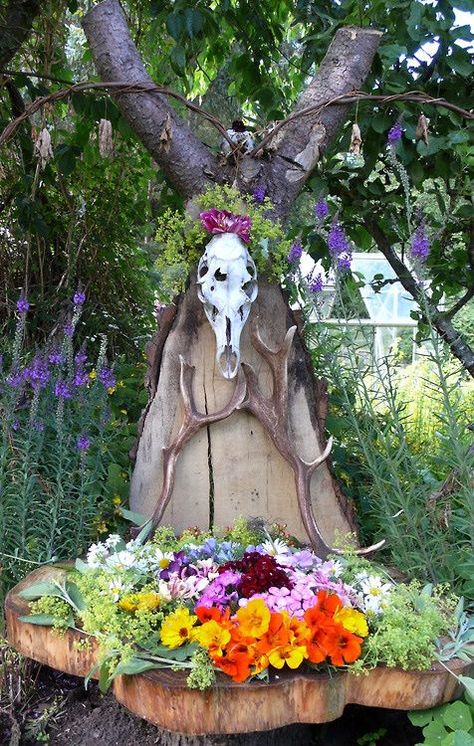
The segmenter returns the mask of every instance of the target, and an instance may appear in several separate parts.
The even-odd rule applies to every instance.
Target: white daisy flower
[[[111,595],[114,602],[118,601],[121,595],[128,592],[131,588],[130,584],[124,582],[119,576],[110,581],[109,586],[109,594]]]
[[[106,539],[105,544],[105,546],[109,548],[114,548],[120,543],[122,539],[121,538],[118,534],[112,534]]]
[[[107,567],[115,571],[121,572],[138,566],[136,555],[126,549],[107,557],[105,563]]]
[[[102,566],[109,554],[107,547],[101,543],[92,544],[89,549],[87,554],[86,561],[89,567],[96,569]]]
[[[290,552],[290,548],[280,539],[276,538],[275,540],[270,539],[264,542],[261,546],[265,553],[273,557],[278,560],[279,555],[288,555]]]

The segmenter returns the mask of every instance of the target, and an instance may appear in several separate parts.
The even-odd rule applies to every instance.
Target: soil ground
[[[31,746],[45,742],[53,746],[297,746],[412,746],[420,742],[420,730],[411,726],[405,713],[387,710],[348,706],[342,717],[332,723],[316,726],[292,726],[267,733],[206,738],[181,737],[159,729],[133,716],[116,702],[111,695],[102,696],[93,682],[85,692],[83,680],[58,673],[46,667],[38,667],[34,673],[34,683],[27,702],[12,712],[0,711],[0,746]]]

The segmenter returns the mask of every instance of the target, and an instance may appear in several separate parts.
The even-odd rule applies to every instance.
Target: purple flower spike
[[[106,389],[114,388],[116,384],[116,380],[114,375],[111,369],[105,366],[99,370],[98,377],[99,380]]]
[[[403,132],[402,128],[401,123],[398,122],[389,130],[387,138],[390,144],[395,144],[401,140]]]
[[[44,431],[44,423],[41,421],[36,421],[33,426],[35,430],[35,431],[40,433]]]
[[[78,307],[83,305],[86,297],[84,292],[80,289],[78,289],[74,294],[73,298],[73,302],[74,306]]]
[[[18,419],[15,419],[12,423],[12,428],[15,432],[19,430],[20,426],[20,423]]]
[[[302,257],[303,247],[299,241],[295,241],[291,247],[287,257],[288,263],[296,263]]]
[[[339,271],[347,271],[350,269],[352,257],[352,253],[350,244],[342,227],[336,220],[334,220],[328,234],[328,245],[329,253],[333,262]]]
[[[84,451],[88,449],[90,447],[91,443],[89,436],[85,433],[81,433],[77,438],[76,442],[76,446],[79,451]]]
[[[48,361],[53,365],[61,365],[64,361],[63,357],[61,353],[58,348],[54,348],[49,354],[48,357]]]
[[[56,382],[54,392],[56,397],[60,399],[72,399],[72,394],[70,386],[67,382],[60,380]]]
[[[258,185],[254,190],[253,195],[253,199],[256,204],[261,204],[264,202],[266,191],[266,187],[262,185]]]
[[[85,348],[85,346],[82,346],[81,348],[76,354],[74,358],[75,362],[79,366],[83,365],[87,360],[87,354]]]
[[[46,386],[50,378],[50,373],[46,361],[40,358],[36,357],[32,361],[23,371],[23,376],[25,380],[29,382],[33,389],[37,390]]]
[[[73,336],[74,332],[74,325],[70,322],[66,322],[63,327],[63,331],[66,336],[71,337]]]
[[[316,218],[319,220],[324,220],[328,216],[329,212],[329,208],[327,202],[321,197],[316,204],[314,209]]]
[[[426,261],[430,251],[430,243],[426,233],[425,224],[421,223],[412,236],[411,241],[411,253],[413,257],[423,262]]]
[[[351,253],[343,253],[338,257],[337,262],[337,269],[342,272],[346,272],[351,269],[351,265],[352,257]]]
[[[309,285],[309,289],[311,293],[316,294],[321,293],[323,289],[323,279],[321,274],[318,274],[316,277],[311,280]]]
[[[75,372],[74,376],[73,383],[75,387],[82,387],[86,385],[89,381],[89,377],[87,372],[83,367],[78,367]]]
[[[26,299],[22,294],[18,300],[17,299],[16,305],[17,311],[21,314],[25,314],[29,311],[30,305],[27,299]]]

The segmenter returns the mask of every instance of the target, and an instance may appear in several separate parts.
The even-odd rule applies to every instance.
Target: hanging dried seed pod
[[[44,127],[36,139],[34,146],[34,152],[39,161],[41,170],[43,170],[47,164],[54,156],[52,148],[51,139],[48,129]]]
[[[102,158],[109,158],[113,156],[112,126],[110,121],[106,119],[101,119],[99,125],[99,152]]]
[[[422,113],[418,120],[415,135],[417,140],[422,140],[428,146],[428,128],[429,120]]]
[[[360,155],[360,151],[362,143],[361,133],[358,124],[354,123],[352,127],[351,140],[349,150],[349,152],[355,155]]]

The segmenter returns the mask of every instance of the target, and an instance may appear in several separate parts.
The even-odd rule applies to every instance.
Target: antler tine
[[[180,365],[180,390],[185,410],[187,415],[200,417],[200,413],[196,409],[192,387],[195,371],[195,367],[189,364],[182,355],[179,355]]]
[[[314,461],[310,462],[300,459],[304,465],[308,470],[310,474],[324,461],[326,460],[332,450],[333,440],[332,435],[328,440],[327,444],[322,454],[315,459]]]

